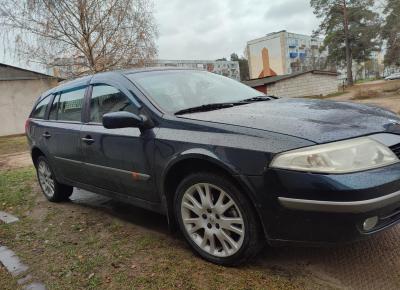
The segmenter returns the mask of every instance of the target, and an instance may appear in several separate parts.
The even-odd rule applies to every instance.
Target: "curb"
[[[0,221],[2,221],[7,224],[12,223],[19,221],[18,217],[12,215],[3,211],[0,211]]]
[[[23,263],[21,261],[17,255],[12,250],[5,246],[0,245],[0,262],[13,277],[24,276],[17,281],[18,285],[23,285],[29,283],[32,277],[29,273],[25,273],[28,271],[29,267]],[[0,220],[7,224],[14,223],[20,220],[16,217],[0,210]],[[23,287],[24,290],[47,290],[44,284],[40,282],[32,282]]]

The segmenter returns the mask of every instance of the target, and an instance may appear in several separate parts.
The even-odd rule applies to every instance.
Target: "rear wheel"
[[[36,162],[36,169],[39,183],[43,193],[48,200],[54,202],[58,202],[68,200],[72,193],[73,187],[62,184],[57,181],[53,172],[47,160],[44,156],[39,156]]]
[[[189,245],[202,257],[211,262],[223,265],[236,265],[244,262],[258,253],[264,243],[262,241],[259,224],[249,201],[237,188],[233,182],[228,178],[222,175],[217,175],[206,173],[196,173],[185,178],[178,187],[175,203],[175,213],[182,232]]]

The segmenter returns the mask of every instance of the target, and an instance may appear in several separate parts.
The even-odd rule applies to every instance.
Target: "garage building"
[[[45,91],[56,86],[61,79],[48,75],[8,65],[0,63],[0,136],[19,134],[24,132],[24,126],[27,118],[37,97]]]
[[[245,81],[243,83],[248,85],[268,95],[273,95],[279,97],[294,97],[317,96],[326,96],[326,95],[338,92],[338,83],[337,78],[338,74],[335,72],[315,70],[302,72],[285,75],[280,75],[267,77]]]

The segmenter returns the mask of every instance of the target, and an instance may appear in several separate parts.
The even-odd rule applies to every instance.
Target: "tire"
[[[36,164],[36,170],[39,184],[45,197],[52,202],[56,202],[67,201],[71,195],[73,191],[73,187],[59,183],[56,179],[53,170],[52,170],[48,161],[44,156],[39,156],[36,161],[35,166]]]
[[[254,209],[246,196],[240,192],[235,184],[226,175],[201,172],[186,176],[179,185],[176,192],[174,205],[176,218],[183,236],[193,250],[204,259],[213,263],[226,266],[232,266],[242,264],[256,255],[265,245],[261,228]]]

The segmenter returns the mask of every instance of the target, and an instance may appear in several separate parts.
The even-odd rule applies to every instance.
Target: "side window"
[[[127,96],[117,89],[111,86],[107,85],[96,85],[93,87],[92,94],[90,104],[90,122],[102,123],[102,116],[107,113],[112,112],[122,111],[126,111],[137,114],[138,110],[137,109]]]
[[[36,106],[31,115],[32,118],[43,119],[44,119],[46,111],[47,106],[51,98],[51,94],[40,101]]]
[[[70,121],[81,121],[81,113],[83,105],[84,96],[86,88],[82,88],[80,89],[76,89],[72,91],[62,92],[59,98],[59,101],[57,113],[57,120]]]
[[[50,120],[57,120],[57,114],[58,106],[60,98],[60,94],[57,94],[54,99],[52,104],[50,108],[49,119]]]

